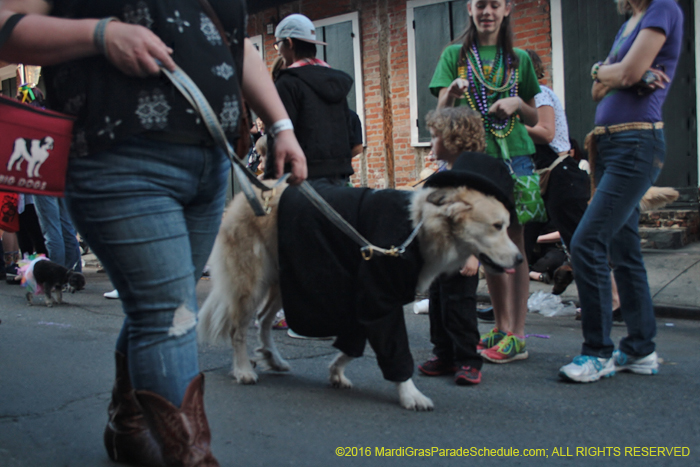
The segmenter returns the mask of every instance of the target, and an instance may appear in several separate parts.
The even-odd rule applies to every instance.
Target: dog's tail
[[[231,302],[230,291],[227,293],[222,284],[222,274],[225,274],[220,263],[223,262],[220,240],[217,237],[211,256],[212,289],[202,306],[199,312],[197,333],[199,342],[208,343],[226,342],[230,343],[234,330],[235,322],[231,317],[232,306]]]
[[[677,200],[679,196],[679,192],[673,188],[665,187],[658,187],[652,186],[643,196],[639,203],[641,211],[651,211],[661,209],[667,205]]]

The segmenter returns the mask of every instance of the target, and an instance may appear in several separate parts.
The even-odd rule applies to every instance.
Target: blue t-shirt
[[[625,23],[618,33],[608,58],[610,64],[620,63],[630,49],[641,30],[647,28],[656,28],[662,31],[666,36],[666,41],[651,66],[662,68],[672,81],[673,80],[682,46],[683,22],[683,12],[675,0],[653,0],[644,15],[630,35],[624,36]],[[670,88],[670,82],[665,89],[658,89],[652,93],[640,96],[635,88],[617,89],[611,90],[600,102],[597,107],[595,121],[598,126],[632,122],[657,122],[662,120],[662,106]]]

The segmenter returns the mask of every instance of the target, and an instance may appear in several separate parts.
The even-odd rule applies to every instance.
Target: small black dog
[[[36,261],[33,267],[33,273],[34,279],[38,285],[42,287],[45,295],[45,302],[47,307],[51,307],[54,303],[59,304],[63,303],[62,298],[62,293],[64,286],[67,286],[67,290],[73,293],[84,288],[86,283],[84,275],[69,269],[49,260]],[[33,293],[29,290],[26,295],[28,303],[32,306],[32,302]],[[52,291],[55,291],[55,297],[52,297]]]

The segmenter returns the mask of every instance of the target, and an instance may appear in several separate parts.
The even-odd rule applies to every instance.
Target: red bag
[[[15,193],[0,192],[0,231],[12,233],[19,231],[19,215],[18,211],[19,195]]]
[[[65,187],[65,178],[72,137],[74,118],[60,113],[35,107],[0,95],[0,190],[63,197]]]

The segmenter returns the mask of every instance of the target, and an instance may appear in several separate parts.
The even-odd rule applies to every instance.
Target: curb
[[[654,303],[654,313],[657,318],[686,319],[689,320],[700,320],[700,308],[696,307],[688,306]],[[485,294],[477,294],[477,302],[490,304],[491,302],[490,296]],[[579,305],[578,300],[568,300],[564,299],[565,302],[571,301],[578,307]]]
[[[655,317],[679,319],[700,320],[700,308],[696,307],[662,304],[654,304]]]

